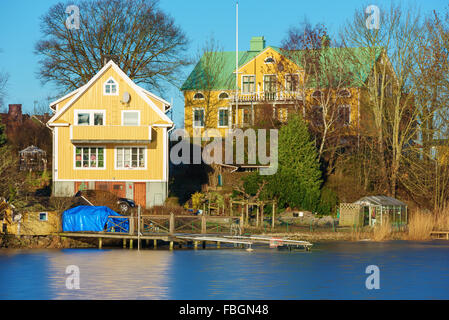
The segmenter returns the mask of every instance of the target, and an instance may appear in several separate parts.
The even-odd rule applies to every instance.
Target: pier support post
[[[194,241],[194,249],[198,249],[198,241]]]
[[[219,249],[221,244],[219,243],[221,242],[217,242],[217,248]]]
[[[174,233],[175,227],[175,218],[173,213],[170,214],[169,227],[169,233],[172,234]]]
[[[174,244],[174,242],[172,241],[170,241],[169,249],[172,250],[173,250]]]
[[[157,239],[154,239],[153,242],[153,247],[156,248],[157,248]]]
[[[102,238],[100,238],[102,237],[98,238],[98,245],[99,249],[102,249]]]
[[[127,239],[123,238],[123,248],[126,248],[126,240]]]
[[[204,234],[207,232],[207,224],[206,217],[203,212],[203,215],[201,217],[201,233]]]
[[[259,207],[259,205],[257,205],[256,218],[256,226],[258,229],[259,225],[259,221],[260,223],[259,216],[259,210],[260,212]]]
[[[130,239],[129,242],[129,249],[133,249],[133,239]]]

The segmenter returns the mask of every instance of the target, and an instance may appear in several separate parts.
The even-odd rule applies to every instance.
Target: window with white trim
[[[254,93],[255,91],[255,76],[242,76],[242,93]]]
[[[204,108],[195,108],[193,111],[193,127],[196,128],[200,128],[204,127]]]
[[[299,75],[297,74],[289,74],[285,76],[285,83],[286,91],[289,92],[296,92],[298,89],[299,79]]]
[[[97,126],[106,124],[105,123],[105,111],[83,110],[77,110],[75,113],[76,125],[91,125]]]
[[[140,111],[136,111],[124,110],[122,112],[122,125],[125,126],[139,126],[140,124]]]
[[[115,167],[118,169],[146,168],[146,151],[144,147],[116,147],[116,160]]]
[[[338,110],[338,117],[339,123],[345,125],[349,125],[350,123],[350,105],[339,105]]]
[[[229,99],[229,97],[228,93],[224,92],[223,92],[219,94],[219,99],[222,100]]]
[[[279,108],[278,111],[279,112],[278,116],[278,120],[282,122],[287,122],[288,118],[288,109],[286,108]]]
[[[110,78],[105,82],[104,87],[104,94],[107,95],[118,95],[118,83],[112,78]]]
[[[104,147],[75,147],[75,168],[104,168]]]
[[[264,91],[270,93],[275,93],[276,91],[276,75],[264,75]]]
[[[219,124],[218,122],[219,127],[228,127],[229,125],[229,109],[226,108],[225,110],[224,108],[218,110],[218,116]]]
[[[204,100],[204,95],[202,93],[198,92],[194,95],[193,99],[196,100]]]

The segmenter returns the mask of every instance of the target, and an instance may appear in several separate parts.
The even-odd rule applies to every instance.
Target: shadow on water
[[[362,242],[333,242],[316,244],[311,253],[298,250],[280,251],[263,247],[255,247],[255,251],[249,252],[241,249],[217,250],[148,250],[134,251],[117,249],[11,250],[0,250],[0,299],[449,299],[449,243],[440,241],[428,242]],[[70,290],[66,288],[66,268],[70,265],[77,265],[80,271],[80,290]],[[369,275],[365,271],[368,265],[377,265],[380,270],[380,290],[368,290],[364,284]]]

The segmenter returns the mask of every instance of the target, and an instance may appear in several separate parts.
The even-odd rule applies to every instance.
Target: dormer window
[[[275,63],[275,61],[273,57],[268,57],[264,60],[265,64]]]
[[[219,99],[222,100],[229,99],[229,95],[225,92],[223,92],[219,94]]]
[[[104,95],[118,95],[118,83],[112,78],[110,78],[105,82],[104,87]]]
[[[202,93],[198,92],[194,95],[193,99],[196,100],[204,100],[204,95]]]
[[[323,95],[321,91],[318,90],[316,91],[312,94],[312,98],[318,99],[322,98],[322,94]]]
[[[338,94],[339,97],[350,97],[351,95],[350,91],[345,89],[341,90],[340,90]]]

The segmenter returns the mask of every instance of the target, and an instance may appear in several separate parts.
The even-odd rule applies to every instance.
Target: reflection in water
[[[69,251],[70,254],[50,255],[49,260],[50,275],[49,283],[55,299],[168,299],[168,285],[167,276],[172,255],[170,251],[159,251],[103,250],[87,250],[78,249],[74,255],[72,250],[65,250],[61,252]],[[80,270],[80,290],[66,290],[66,280],[68,276],[65,272],[67,265],[77,265]]]
[[[258,247],[251,253],[239,249],[203,250],[150,250],[134,251],[120,249],[108,250],[84,249],[49,250],[0,250],[0,299],[449,299],[449,242],[403,242],[393,241],[380,243],[366,242],[340,242],[317,244],[311,252],[297,251],[290,252]],[[366,267],[373,264],[380,268],[380,290],[366,290]],[[65,284],[68,276],[65,272],[67,265],[77,265],[80,269],[80,290],[67,290]]]

